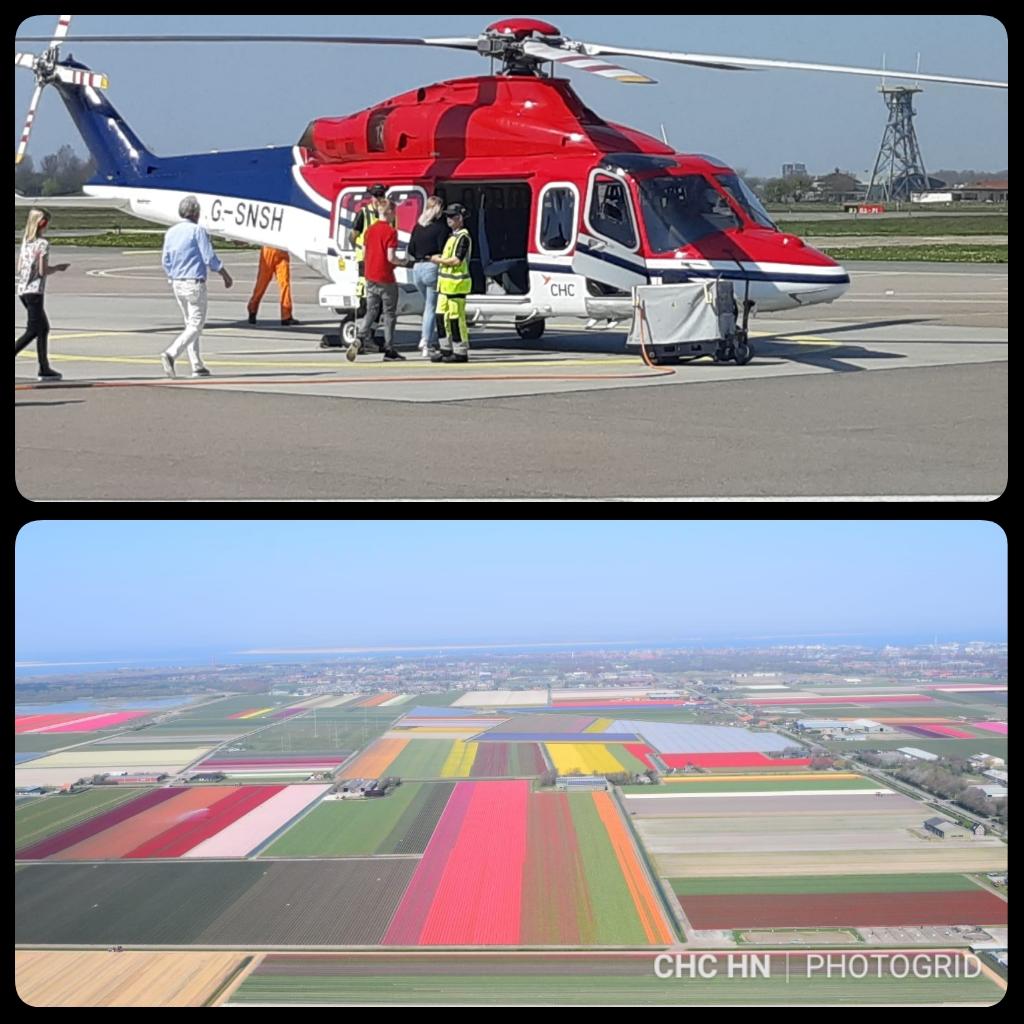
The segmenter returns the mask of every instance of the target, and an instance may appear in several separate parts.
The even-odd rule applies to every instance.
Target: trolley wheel
[[[517,333],[520,338],[524,340],[537,340],[541,338],[544,333],[545,327],[545,320],[542,318],[529,320],[525,322],[515,322],[515,328]]]
[[[753,346],[748,342],[742,342],[735,346],[734,353],[735,361],[737,365],[745,365],[750,362],[753,356],[754,352]]]
[[[340,330],[342,342],[346,347],[356,341],[358,333],[358,325],[354,316],[342,321]]]

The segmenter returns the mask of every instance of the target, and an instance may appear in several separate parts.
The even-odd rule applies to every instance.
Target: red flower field
[[[1008,903],[980,888],[976,891],[888,893],[719,895],[679,896],[680,902],[692,926],[697,929],[727,929],[756,927],[893,926],[972,924],[989,925],[1006,924]]]

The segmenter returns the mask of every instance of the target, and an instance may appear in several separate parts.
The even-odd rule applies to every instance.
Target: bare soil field
[[[637,825],[646,847],[654,854],[725,851],[741,852],[776,851],[911,850],[930,845],[930,841],[921,839],[907,828],[849,828],[842,830],[829,830],[822,828],[800,832],[773,831],[771,821],[765,821],[762,827],[747,830],[733,829],[724,830],[680,829],[680,819],[645,819]]]
[[[754,874],[765,876],[852,874],[886,874],[910,872],[981,871],[1005,871],[1007,866],[1007,847],[1001,844],[991,846],[923,844],[914,849],[865,851],[861,850],[797,852],[792,851],[691,853],[667,853],[654,856],[660,875],[671,877],[727,877]]]
[[[922,806],[915,801],[900,794],[878,796],[837,791],[821,794],[772,796],[770,806],[771,812],[780,817],[794,814],[849,813],[870,811],[872,815],[887,815],[891,813],[905,813]],[[627,811],[638,817],[693,816],[705,817],[715,815],[732,818],[753,814],[764,814],[766,809],[766,800],[758,796],[710,797],[695,799],[673,795],[662,797],[653,798],[642,796],[626,796]],[[921,821],[929,814],[921,813]]]
[[[16,989],[22,1000],[32,1006],[62,1006],[66,1007],[111,1006],[155,1007],[160,1006],[202,1006],[245,957],[245,953],[187,952],[16,951]]]

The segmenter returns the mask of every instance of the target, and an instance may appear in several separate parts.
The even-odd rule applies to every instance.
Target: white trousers
[[[199,352],[199,342],[201,333],[207,314],[207,287],[205,281],[174,280],[171,285],[184,319],[185,329],[164,353],[173,359],[177,358],[183,351],[187,352],[193,371],[203,366]]]

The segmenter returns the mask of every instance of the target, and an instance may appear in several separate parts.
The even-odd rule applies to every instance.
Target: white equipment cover
[[[638,286],[634,288],[634,315],[626,345],[685,345],[714,342],[735,336],[736,328],[733,283],[722,278],[681,284]]]

